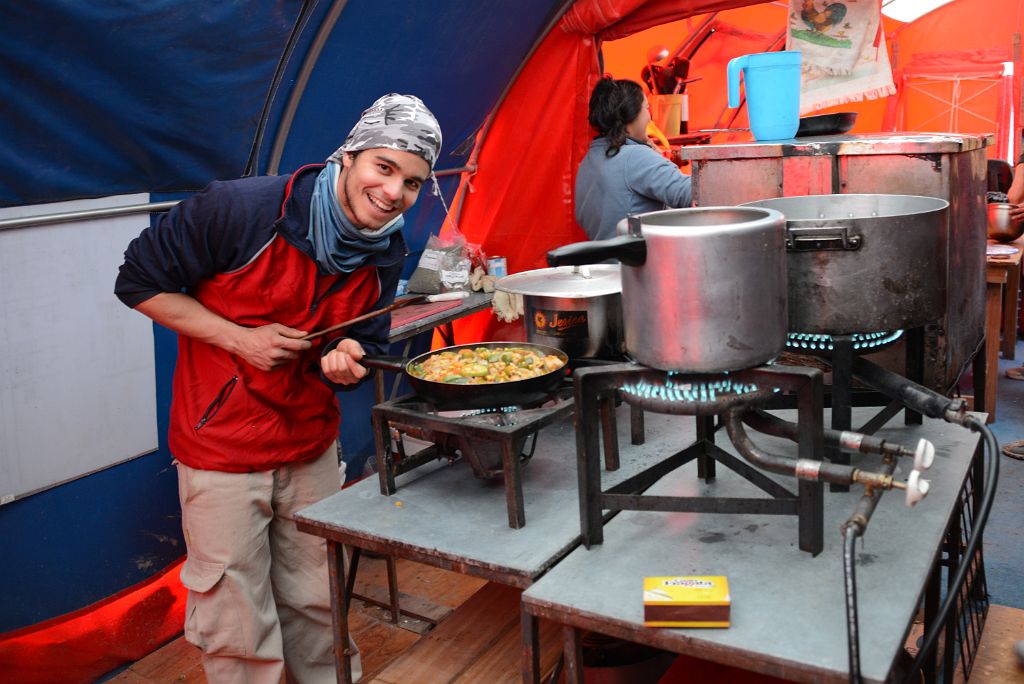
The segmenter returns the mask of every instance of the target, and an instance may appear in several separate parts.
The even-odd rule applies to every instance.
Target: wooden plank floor
[[[352,605],[350,626],[363,655],[364,683],[387,684],[418,682],[461,684],[480,682],[519,682],[520,629],[517,610],[519,590],[408,561],[397,562],[398,586],[404,597],[432,614],[447,615],[435,628],[403,617],[401,627],[391,623],[388,611],[356,600]],[[987,684],[1024,684],[1024,669],[1018,665],[1013,651],[1014,643],[1024,639],[1024,610],[992,605],[978,650],[971,681]],[[132,684],[206,683],[198,650],[179,637],[108,681]],[[362,558],[356,593],[379,594],[386,589],[386,566],[382,558]],[[542,672],[550,672],[560,649],[560,630],[550,623],[541,623]],[[671,677],[672,683],[690,680]]]
[[[399,626],[391,623],[389,611],[356,600],[351,604],[350,623],[354,638],[361,649],[365,681],[370,681],[423,637],[419,632],[426,632],[429,625],[403,617]],[[455,611],[488,583],[484,580],[416,563],[400,560],[397,564],[398,586],[404,600],[411,599],[426,613],[444,615]],[[175,682],[206,683],[198,650],[179,637],[120,673],[109,681],[132,684],[168,684]],[[374,596],[386,595],[386,565],[383,559],[364,556],[360,562],[356,593]],[[518,672],[518,641],[512,654]]]

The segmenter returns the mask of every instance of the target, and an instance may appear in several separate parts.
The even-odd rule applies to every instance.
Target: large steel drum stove
[[[797,514],[800,549],[816,555],[822,548],[823,484],[865,487],[842,528],[847,621],[851,681],[859,681],[855,542],[864,532],[884,490],[902,489],[909,507],[928,494],[928,482],[921,475],[934,461],[935,447],[924,438],[912,449],[862,433],[822,426],[823,383],[820,369],[770,364],[788,342],[802,351],[831,356],[832,369],[840,374],[840,411],[848,410],[853,377],[894,401],[878,418],[883,425],[901,407],[984,434],[990,461],[982,496],[973,484],[961,492],[967,510],[980,507],[968,541],[951,531],[949,590],[914,662],[915,671],[938,639],[944,622],[967,602],[984,603],[980,542],[998,475],[998,444],[981,419],[967,413],[963,400],[949,398],[856,354],[889,345],[899,335],[880,331],[907,328],[915,338],[944,302],[941,249],[925,254],[923,262],[899,261],[916,250],[897,248],[907,240],[928,247],[929,238],[942,237],[947,202],[933,198],[876,196],[844,199],[835,196],[829,203],[860,202],[868,207],[831,218],[824,209],[808,217],[812,225],[800,231],[800,213],[789,207],[785,219],[778,209],[758,203],[744,207],[706,207],[641,214],[620,223],[618,237],[595,245],[571,245],[548,253],[549,265],[558,266],[614,257],[622,262],[625,347],[636,363],[578,371],[574,381],[582,536],[586,546],[603,541],[603,510]],[[600,486],[598,417],[611,412],[616,397],[644,410],[696,416],[697,442],[607,491]],[[666,473],[696,459],[698,477],[711,481],[715,463],[722,463],[771,495],[771,499],[734,499],[651,496],[640,493]],[[763,433],[786,438],[798,444],[797,456],[770,454],[756,446],[745,431],[745,424]],[[876,471],[861,470],[840,457],[841,451],[881,454]],[[788,422],[766,411],[788,395],[796,398],[797,422]],[[750,466],[797,478],[799,490],[795,494]],[[745,463],[714,444],[713,434],[722,426]],[[893,479],[900,456],[914,459],[905,483]],[[617,454],[614,433],[604,433],[606,459]],[[642,441],[642,414],[633,414],[632,439]],[[848,278],[879,268],[879,277],[860,282]],[[870,245],[876,257],[857,260],[856,251]],[[867,224],[871,237],[851,229],[850,221]],[[769,211],[760,219],[744,210]]]

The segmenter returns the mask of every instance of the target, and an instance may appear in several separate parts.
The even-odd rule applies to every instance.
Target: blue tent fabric
[[[303,3],[259,0],[214,3],[174,0],[141,3],[48,1],[7,5],[0,51],[0,192],[0,207],[136,192],[195,192],[211,180],[243,176],[269,94],[269,111],[255,172],[263,173],[290,89],[330,3],[317,2],[303,23]],[[450,152],[479,127],[559,4],[551,0],[526,0],[499,6],[474,0],[420,1],[396,4],[365,0],[347,1],[310,78],[289,134],[279,172],[285,173],[304,163],[321,160],[337,147],[361,111],[379,95],[391,91],[416,93],[433,109],[442,126],[447,144],[438,168],[462,165]],[[299,29],[278,89],[271,92],[275,72],[294,29]]]
[[[529,52],[564,5],[566,0],[520,0],[495,4],[471,0],[412,0],[395,4],[369,0],[227,0],[212,3],[189,0],[42,0],[5,5],[0,35],[0,208],[148,191],[153,201],[182,198],[213,180],[241,177],[252,160],[251,173],[265,173],[288,100],[324,19],[339,5],[342,11],[312,72],[286,137],[278,172],[285,175],[304,163],[320,161],[336,148],[362,110],[381,94],[394,90],[419,95],[437,115],[446,141],[437,169],[461,168],[468,159],[453,152],[479,130]],[[0,507],[0,536],[14,552],[0,567],[0,583],[19,589],[19,598],[0,609],[0,633],[70,612],[143,581],[181,556],[174,473],[165,438],[171,374],[175,361],[174,335],[155,325],[159,451]],[[406,215],[406,237],[412,251],[405,275],[409,275],[429,234],[439,230],[445,213],[439,200],[425,187],[419,203]],[[365,419],[351,414],[344,447],[355,454],[372,448],[372,433],[352,427]],[[453,198],[459,175],[439,178],[446,200]],[[61,566],[61,574],[39,571]]]
[[[0,205],[9,206],[134,192],[198,190],[210,180],[241,175],[255,127],[278,58],[294,22],[299,5],[268,0],[242,0],[215,3],[168,0],[144,3],[52,1],[7,4],[2,39],[0,45],[0,150]]]

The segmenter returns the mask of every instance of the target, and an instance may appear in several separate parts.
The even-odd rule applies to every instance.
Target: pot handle
[[[645,238],[625,235],[605,240],[582,242],[566,245],[547,252],[547,261],[550,266],[595,264],[610,259],[617,259],[623,264],[629,266],[641,266],[646,262],[647,251]]]
[[[372,368],[384,370],[400,372],[404,370],[407,359],[401,356],[385,355],[364,355],[358,363],[367,368]]]
[[[863,240],[861,235],[852,234],[850,226],[823,226],[819,227],[788,228],[786,232],[786,250],[793,252],[840,250],[855,251],[861,248]]]

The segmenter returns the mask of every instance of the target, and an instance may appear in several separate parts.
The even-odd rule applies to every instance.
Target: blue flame
[[[816,351],[834,351],[834,337],[830,335],[809,333],[789,333],[786,345],[792,349]],[[900,338],[903,333],[902,329],[895,331],[884,331],[868,333],[854,333],[851,337],[854,351],[868,351],[886,346]]]

